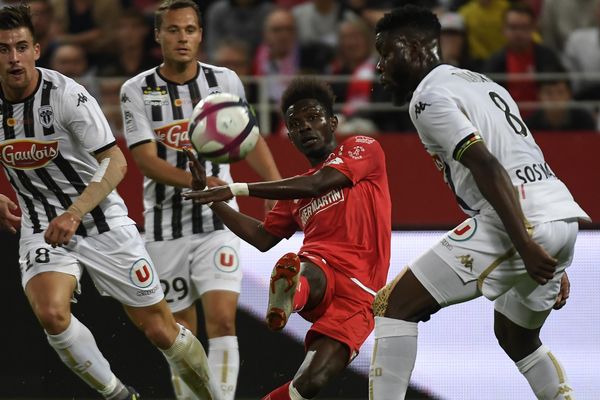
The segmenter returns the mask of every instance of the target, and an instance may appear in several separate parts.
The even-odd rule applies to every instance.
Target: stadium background
[[[599,131],[595,128],[587,131],[562,130],[550,132],[533,131],[553,171],[568,185],[577,200],[597,223],[585,225],[578,242],[577,255],[571,270],[572,292],[567,308],[553,314],[542,336],[564,363],[580,399],[600,399],[600,383],[597,378],[600,370],[600,270],[597,265],[600,254],[600,188],[600,168],[596,165],[600,141]],[[344,118],[349,134],[358,130],[378,137],[385,149],[392,196],[394,237],[390,278],[444,229],[448,229],[462,221],[463,216],[411,127],[406,125],[405,110],[394,109],[387,98],[371,98],[357,108],[368,113],[352,115],[356,107],[346,107],[352,99],[340,103],[337,110]],[[419,354],[410,399],[495,400],[532,398],[524,380],[495,344],[491,324],[491,303],[480,300],[443,311],[421,327]],[[0,398],[73,399],[95,398],[95,394],[62,365],[49,346],[27,303],[20,286],[17,237],[0,231],[0,250],[3,257],[0,290],[5,304],[0,333],[0,361]],[[241,360],[238,398],[255,399],[292,377],[303,357],[301,338],[307,326],[298,318],[293,319],[283,335],[270,333],[261,321],[266,299],[266,281],[273,262],[283,252],[297,248],[302,237],[297,236],[262,255],[244,245],[242,264],[245,275],[238,320]],[[140,390],[146,399],[170,398],[168,370],[162,356],[133,328],[116,302],[100,298],[87,277],[83,281],[84,292],[72,310],[90,328],[117,375]],[[282,174],[288,176],[304,171],[307,163],[292,147],[281,131],[274,104],[265,95],[269,82],[287,78],[254,74],[244,79],[253,94],[262,127]],[[103,75],[98,53],[90,48],[85,61],[76,60],[77,67],[63,72],[80,80],[99,100],[125,152],[129,156],[121,136],[118,89],[124,78]],[[367,398],[366,370],[371,346],[368,341],[360,356],[343,376],[334,382],[319,398]],[[141,225],[141,176],[129,157],[129,173],[118,190],[125,199],[133,217]],[[522,80],[526,83],[541,77],[580,80],[584,77],[598,80],[599,68],[593,71],[571,71],[570,76],[554,70],[535,75],[495,74],[499,81]],[[97,0],[89,4],[120,3],[120,11],[132,6],[144,11],[148,23],[155,0]],[[361,16],[368,20],[394,1],[347,1],[348,6],[362,3]],[[576,97],[577,101],[568,101],[569,107],[584,108],[597,118],[598,98]],[[233,176],[240,181],[257,180],[244,162],[233,165]],[[260,200],[242,199],[240,203],[242,210],[258,217],[263,214]],[[351,83],[357,76],[333,73],[322,77],[334,83]],[[439,1],[445,12],[454,12],[469,1]],[[543,105],[539,99],[519,101],[523,110],[534,110]],[[527,1],[539,17],[542,8],[552,0]],[[3,175],[0,179],[0,193],[14,195]],[[303,1],[289,0],[272,2],[288,8]],[[464,29],[455,19],[449,18],[445,28]],[[50,0],[56,9],[71,0]],[[369,118],[387,128],[361,124]],[[204,12],[216,1],[200,1]],[[585,0],[576,3],[597,4],[599,0]],[[387,122],[403,120],[389,129]],[[114,15],[107,20],[118,21],[120,16]],[[545,39],[535,32],[536,42]],[[0,5],[21,1],[0,1]],[[509,3],[503,0],[493,0],[492,3]]]

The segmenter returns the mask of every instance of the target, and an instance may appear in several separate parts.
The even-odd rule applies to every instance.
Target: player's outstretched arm
[[[184,197],[206,203],[229,200],[234,196],[250,196],[274,200],[289,199],[312,198],[327,193],[332,190],[352,186],[352,182],[346,175],[334,168],[328,167],[324,167],[312,175],[298,176],[270,182],[246,183],[234,183],[227,186],[222,186],[200,191],[193,191],[185,193]]]
[[[49,224],[44,235],[45,241],[52,246],[66,245],[70,240],[77,229],[84,215],[88,213],[93,209],[113,191],[124,177],[127,170],[127,165],[126,160],[119,147],[115,144],[108,149],[101,152],[95,155],[99,165],[97,170],[91,181],[80,195],[66,211],[52,220]]]
[[[503,223],[505,228],[515,247],[521,256],[528,272],[533,279],[542,285],[552,278],[558,261],[552,257],[539,245],[531,238],[526,229],[524,216],[514,188],[507,172],[497,159],[488,150],[483,142],[479,142],[470,146],[462,155],[459,161],[469,169],[481,193],[494,208]]]
[[[212,208],[226,226],[239,237],[255,247],[261,251],[267,251],[279,242],[281,238],[274,236],[263,229],[261,221],[248,216],[235,210],[223,203],[213,203]],[[189,160],[189,166],[193,176],[192,185],[193,189],[198,189],[206,187],[207,183],[207,178],[203,166],[188,148],[185,151]]]
[[[0,229],[7,230],[12,233],[16,233],[16,229],[14,225],[20,223],[20,218],[12,213],[14,211],[18,208],[16,204],[10,199],[7,196],[0,194]]]

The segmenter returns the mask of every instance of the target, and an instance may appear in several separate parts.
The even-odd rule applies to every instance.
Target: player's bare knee
[[[57,334],[63,332],[69,326],[71,313],[69,308],[59,304],[51,303],[39,306],[34,311],[43,329],[50,334]]]
[[[234,319],[230,318],[224,318],[214,321],[206,322],[206,329],[208,337],[210,338],[226,336],[235,336],[235,323]]]
[[[158,323],[158,321],[146,324],[140,327],[148,340],[156,346],[162,349],[165,349],[170,347],[174,341],[177,335],[179,329],[176,324],[172,327],[162,323]]]

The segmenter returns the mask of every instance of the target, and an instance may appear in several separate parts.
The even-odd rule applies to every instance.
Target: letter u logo
[[[137,269],[135,272],[136,276],[141,283],[142,281],[142,283],[146,281],[150,278],[151,275],[148,269],[148,266],[145,264],[141,269]]]
[[[231,254],[220,253],[220,264],[225,267],[232,267],[234,264],[234,256]]]

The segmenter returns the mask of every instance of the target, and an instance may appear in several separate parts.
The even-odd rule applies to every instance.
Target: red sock
[[[297,286],[293,301],[293,311],[296,312],[302,310],[306,304],[310,293],[310,287],[307,279],[305,276],[301,275]]]
[[[290,400],[289,391],[289,386],[291,383],[291,381],[276,389],[267,395],[263,398],[260,400]]]

